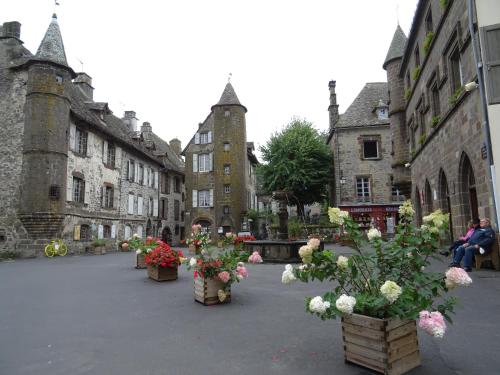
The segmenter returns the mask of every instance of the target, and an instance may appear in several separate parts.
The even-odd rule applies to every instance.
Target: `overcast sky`
[[[167,141],[175,137],[181,139],[183,148],[220,97],[231,73],[231,82],[242,104],[247,107],[247,140],[255,142],[257,147],[266,143],[272,133],[278,131],[294,117],[304,118],[312,122],[319,131],[328,129],[329,80],[337,80],[337,95],[340,112],[344,112],[366,82],[387,81],[382,65],[397,25],[397,18],[406,35],[410,28],[417,0],[301,0],[163,0],[59,0],[60,6],[54,6],[54,0],[14,0],[1,5],[0,22],[17,20],[22,23],[21,38],[30,52],[35,53],[51,20],[52,12],[56,10],[69,64],[76,72],[84,71],[93,78],[94,100],[108,102],[114,114],[122,118],[124,110],[135,110],[140,122],[149,121],[155,132]]]

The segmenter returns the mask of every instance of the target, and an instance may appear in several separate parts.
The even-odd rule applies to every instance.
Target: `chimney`
[[[137,131],[137,123],[138,119],[136,117],[136,112],[134,111],[125,111],[124,116],[122,119],[125,124],[127,125],[129,130],[135,132]]]
[[[21,26],[20,22],[15,21],[11,21],[13,22],[4,22],[2,28],[1,27],[2,34],[1,32],[0,36],[7,37],[11,37],[20,40]]]
[[[169,144],[172,150],[179,158],[182,151],[181,145],[181,141],[179,139],[175,138],[171,140],[170,140]]]
[[[330,104],[328,108],[329,114],[329,122],[330,132],[334,127],[339,119],[338,107],[335,89],[336,85],[336,81],[332,80],[329,82],[330,98]]]
[[[73,82],[75,86],[79,87],[82,92],[83,92],[86,98],[93,101],[93,92],[94,88],[92,86],[92,78],[84,72],[79,72],[81,73],[77,73],[77,77],[75,78]]]
[[[151,148],[153,145],[152,128],[149,122],[143,122],[143,124],[141,127],[141,131],[142,137],[145,142],[145,144],[147,148]]]

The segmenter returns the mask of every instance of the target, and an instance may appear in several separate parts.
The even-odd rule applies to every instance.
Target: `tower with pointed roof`
[[[204,122],[200,124],[196,133],[182,153],[186,158],[186,189],[187,193],[186,212],[186,226],[198,223],[207,228],[215,235],[220,229],[224,232],[236,232],[249,229],[246,214],[250,208],[256,208],[255,189],[255,177],[254,168],[257,160],[249,148],[246,139],[246,107],[241,104],[231,83],[228,82],[218,102],[211,107],[211,111]]]
[[[405,109],[406,105],[404,89],[404,81],[399,74],[407,40],[406,36],[401,28],[398,24],[384,62],[383,67],[387,72],[388,89],[390,97],[389,104],[389,118],[393,144],[392,147],[393,156],[392,154],[393,183],[400,191],[402,195],[410,196],[411,188],[411,176],[409,168],[404,166],[409,159],[408,134],[406,123]]]
[[[69,120],[70,116],[70,101],[68,92],[74,73],[67,63],[64,46],[55,13],[35,56],[26,61],[28,69],[27,91],[24,112],[25,123],[24,130],[20,209],[20,217],[27,228],[41,221],[47,222],[46,226],[40,229],[40,233],[32,233],[33,237],[40,236],[44,238],[55,237],[58,233],[65,209],[66,180]]]

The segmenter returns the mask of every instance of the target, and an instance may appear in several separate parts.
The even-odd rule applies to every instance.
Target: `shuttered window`
[[[484,47],[484,67],[488,104],[496,104],[500,103],[500,23],[482,28],[482,36]]]

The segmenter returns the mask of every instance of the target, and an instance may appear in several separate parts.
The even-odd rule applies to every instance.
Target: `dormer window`
[[[376,108],[376,110],[377,116],[379,120],[384,120],[388,119],[388,105],[386,104],[381,100],[379,100],[379,102]]]

